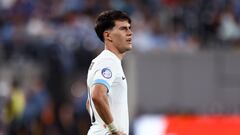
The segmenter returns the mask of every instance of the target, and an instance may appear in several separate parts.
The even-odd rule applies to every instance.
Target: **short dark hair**
[[[100,13],[96,20],[95,27],[95,31],[97,35],[100,39],[100,40],[104,42],[104,39],[103,34],[105,30],[107,30],[112,29],[115,25],[115,21],[118,20],[122,21],[127,20],[131,25],[131,20],[129,16],[124,12],[117,10],[111,10],[107,11],[103,11],[102,13]]]

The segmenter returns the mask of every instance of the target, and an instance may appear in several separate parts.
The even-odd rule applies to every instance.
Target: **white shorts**
[[[107,128],[105,128],[102,126],[96,125],[92,125],[89,130],[87,135],[111,135]]]

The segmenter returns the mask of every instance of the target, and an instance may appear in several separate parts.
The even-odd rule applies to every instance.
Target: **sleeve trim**
[[[99,79],[95,80],[92,84],[92,85],[96,84],[100,84],[104,85],[107,89],[107,92],[109,92],[110,88],[110,86],[107,81],[106,81],[102,79]]]

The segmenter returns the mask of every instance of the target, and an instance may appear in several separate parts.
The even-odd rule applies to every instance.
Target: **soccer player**
[[[125,75],[122,68],[121,62],[126,52],[132,49],[132,41],[131,20],[128,15],[121,11],[112,10],[102,12],[97,18],[95,26],[95,30],[100,40],[104,42],[104,50],[94,59],[93,59],[88,71],[87,83],[89,91],[88,99],[87,104],[87,108],[90,114],[92,126],[89,128],[88,135],[129,135],[129,118],[128,111],[127,88],[127,84]]]

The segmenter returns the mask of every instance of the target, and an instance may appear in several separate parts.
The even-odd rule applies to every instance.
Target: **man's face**
[[[110,34],[110,36],[112,40],[112,42],[116,49],[121,53],[123,53],[132,49],[132,34],[134,33],[132,33],[130,25],[127,20],[123,21],[117,21],[119,20],[115,21],[115,25],[111,31]]]

